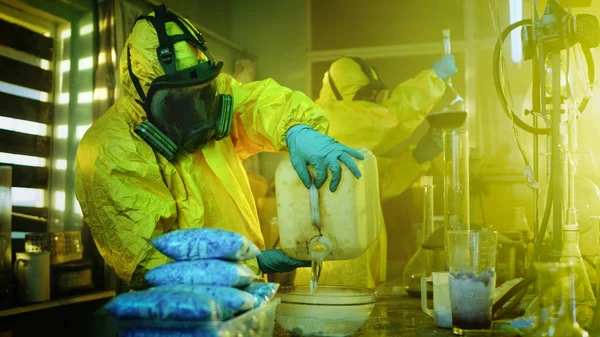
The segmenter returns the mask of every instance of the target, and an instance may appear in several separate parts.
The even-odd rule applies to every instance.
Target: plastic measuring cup
[[[434,319],[434,322],[436,326],[444,328],[452,328],[452,314],[449,287],[449,272],[433,272],[431,276],[421,278],[421,306],[423,311]],[[427,302],[427,282],[433,282],[433,300],[434,308],[430,309]]]

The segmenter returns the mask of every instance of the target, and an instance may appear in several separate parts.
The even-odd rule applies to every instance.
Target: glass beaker
[[[583,260],[579,245],[579,235],[578,224],[573,225],[563,225],[563,231],[562,235],[563,241],[563,245],[561,253],[560,262],[569,263],[573,264],[574,283],[577,315],[578,322],[582,327],[587,328],[591,325],[593,317],[593,309],[596,303],[594,292],[590,282],[586,267]]]
[[[447,232],[450,274],[449,284],[452,308],[452,318],[454,327],[461,329],[490,329],[492,320],[492,308],[495,289],[496,277],[495,271],[498,233],[494,231],[481,230],[483,231],[460,230]]]
[[[12,216],[12,200],[11,196],[12,178],[12,166],[0,166],[0,308],[8,308],[12,302],[13,297],[12,274],[12,257],[11,238]]]
[[[537,275],[536,280],[536,288],[539,300],[539,304],[538,315],[533,328],[527,335],[531,337],[544,336],[577,337],[588,337],[587,332],[580,327],[576,320],[576,313],[573,300],[575,296],[574,287],[574,265],[571,263],[543,263],[537,262],[534,264]]]
[[[421,278],[429,276],[431,272],[428,268],[428,255],[426,250],[420,245],[418,250],[411,258],[405,267],[403,274],[403,282],[405,289],[409,296],[418,298],[421,297]],[[422,245],[428,237],[433,233],[434,225],[434,188],[432,176],[424,176],[420,179],[424,189],[424,199],[422,233],[423,236],[421,241]],[[428,296],[432,297],[432,288],[428,286]]]
[[[469,150],[468,131],[461,129],[444,131],[444,198],[445,226],[446,230],[470,230],[470,196],[469,173]]]
[[[497,281],[498,285],[501,285],[507,281],[514,279],[517,274],[517,250],[522,243],[521,238],[521,232],[503,232],[498,244],[498,252],[496,269],[497,271]]]

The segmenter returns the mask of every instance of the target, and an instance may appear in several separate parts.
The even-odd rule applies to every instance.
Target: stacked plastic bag
[[[212,228],[199,228],[197,229],[184,229],[168,233],[151,241],[155,248],[174,261],[160,266],[147,272],[144,279],[154,287],[147,290],[127,293],[119,295],[105,306],[108,311],[120,319],[211,322],[228,320],[237,315],[260,306],[269,301],[275,294],[280,285],[274,283],[254,282],[258,278],[248,267],[240,262],[256,258],[261,252],[251,241],[238,233]],[[142,335],[139,330],[134,335]]]

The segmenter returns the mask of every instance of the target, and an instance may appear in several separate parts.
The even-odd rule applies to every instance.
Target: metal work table
[[[409,297],[406,293],[400,282],[389,282],[377,289],[378,297],[377,302],[371,315],[367,323],[353,336],[358,337],[443,337],[457,336],[450,329],[436,328],[433,323],[433,319],[422,311],[420,299]],[[495,331],[466,331],[463,336],[487,336],[510,337],[515,335],[497,330]],[[274,337],[292,337],[292,335],[284,330],[276,323]]]
[[[378,299],[373,311],[368,321],[354,336],[359,337],[367,336],[372,337],[456,337],[450,329],[435,328],[433,320],[421,310],[420,299],[408,297],[399,281],[387,283],[377,289]],[[67,314],[63,312],[57,313],[59,318],[53,319],[47,311],[42,310],[38,316],[29,316],[25,313],[14,314],[11,319],[17,329],[13,330],[13,337],[40,335],[51,337],[77,336],[94,337],[117,337],[118,335],[114,320],[99,310],[110,298],[105,298],[86,308],[78,308]],[[463,336],[488,336],[509,337],[514,336],[505,332],[495,331],[472,332],[468,331]],[[293,337],[276,324],[273,337]],[[47,324],[37,324],[44,322],[52,322],[53,320],[60,321],[63,327],[59,328],[49,329]],[[21,317],[18,321],[14,320]]]

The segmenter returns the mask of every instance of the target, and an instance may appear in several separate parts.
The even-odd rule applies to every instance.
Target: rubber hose
[[[493,59],[493,77],[497,93],[504,111],[510,119],[512,117],[516,125],[525,131],[533,134],[544,135],[548,135],[552,132],[550,128],[536,128],[526,123],[509,108],[500,77],[500,56],[502,52],[503,43],[510,34],[517,28],[524,26],[531,25],[531,19],[526,19],[514,23],[510,25],[501,33],[501,37],[498,39],[494,50]],[[593,86],[595,79],[595,64],[590,49],[582,46],[582,50],[588,69],[588,77],[589,83]],[[590,98],[584,98],[578,108],[579,112],[583,113],[589,102]]]
[[[495,46],[493,57],[493,78],[496,90],[502,106],[508,117],[512,119],[517,126],[529,133],[541,135],[551,135],[551,128],[536,128],[526,123],[509,108],[502,84],[500,74],[500,59],[502,51],[503,41],[517,28],[523,26],[531,25],[531,19],[526,19],[514,23],[510,25],[505,29],[504,29]]]

